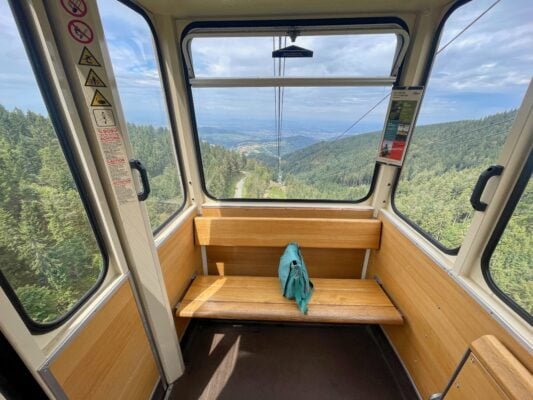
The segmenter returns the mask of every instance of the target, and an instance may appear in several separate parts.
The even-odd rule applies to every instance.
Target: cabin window
[[[490,9],[492,2],[480,0],[468,3],[455,11],[445,24],[417,124],[394,195],[393,204],[396,212],[448,254],[456,254],[470,225],[474,212],[468,200],[480,173],[489,166],[496,162],[531,78],[531,60],[530,56],[533,40],[529,15],[533,12],[533,3],[526,0],[515,2],[500,2]]]
[[[386,110],[386,99],[397,76],[408,40],[406,33],[394,25],[343,26],[255,27],[222,29],[194,27],[182,42],[195,121],[204,189],[209,196],[219,199],[362,201],[369,195],[375,168],[375,157]],[[274,58],[273,52],[297,45],[304,57]]]
[[[139,13],[117,1],[98,0],[98,6],[117,84],[122,107],[126,120],[128,134],[134,157],[142,162],[146,168],[150,179],[151,193],[145,202],[152,228],[157,233],[171,218],[183,208],[185,200],[183,183],[178,162],[176,146],[169,121],[168,111],[163,89],[154,39],[148,22]]]
[[[482,262],[482,268],[485,279],[494,292],[531,324],[533,324],[533,293],[532,289],[533,277],[533,188],[531,184],[531,176],[533,169],[533,155],[531,155],[514,189],[483,255]]]
[[[50,330],[66,319],[102,282],[107,270],[107,261],[100,238],[96,230],[90,207],[84,195],[80,176],[73,164],[73,157],[66,143],[63,127],[57,123],[57,111],[52,101],[44,101],[40,89],[45,95],[49,92],[44,81],[37,82],[14,19],[6,0],[0,0],[0,43],[0,156],[0,284],[30,329],[37,331]],[[36,69],[42,69],[37,63]]]

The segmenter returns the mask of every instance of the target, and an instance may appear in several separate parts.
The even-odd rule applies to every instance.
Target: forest
[[[30,317],[40,323],[51,322],[65,314],[97,281],[104,268],[104,260],[53,128],[48,118],[31,112],[9,111],[0,105],[0,267]],[[480,119],[421,126],[416,129],[394,199],[396,208],[449,249],[460,245],[473,214],[468,200],[479,173],[494,161],[517,112],[509,111]],[[380,137],[380,132],[373,132],[332,141],[322,141],[284,155],[281,164],[281,182],[278,178],[277,160],[264,155],[256,156],[201,140],[200,147],[206,188],[211,197],[222,198],[323,199],[347,201],[355,201],[368,194],[374,171],[374,160]],[[153,191],[146,204],[152,226],[155,231],[182,207],[183,191],[168,130],[160,127],[128,124],[128,131],[135,154],[147,167]],[[491,261],[491,273],[496,283],[529,313],[533,311],[532,228],[533,200],[529,186]]]

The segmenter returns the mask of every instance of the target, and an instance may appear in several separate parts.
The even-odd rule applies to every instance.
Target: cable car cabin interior
[[[0,0],[0,349],[0,398],[11,399],[512,399],[533,399],[533,252],[531,172],[533,167],[532,2],[528,0],[217,1],[109,0]]]

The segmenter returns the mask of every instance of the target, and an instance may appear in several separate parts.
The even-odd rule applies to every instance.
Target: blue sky
[[[531,77],[533,68],[533,0],[503,0],[437,58],[419,120],[420,124],[481,117],[493,113],[518,107]],[[142,124],[166,125],[167,119],[149,29],[143,19],[124,6],[111,0],[98,2],[127,120]],[[324,130],[334,132],[342,131],[356,120],[387,92],[385,88],[287,88],[284,111],[287,133],[293,134]],[[311,75],[338,74],[371,75],[380,74],[390,66],[391,52],[395,43],[389,36],[363,40],[353,38],[337,39],[309,37],[297,39],[295,43],[315,50],[315,57],[311,60],[289,60],[295,65],[287,64],[287,74],[305,71]],[[268,130],[274,123],[273,89],[204,89],[195,91],[199,124],[246,130]],[[3,62],[0,66],[0,103],[9,109],[17,108],[45,113],[43,104],[36,92],[36,85],[17,31],[5,0],[0,0],[0,56]],[[222,45],[216,41],[205,40],[194,45],[197,72],[215,76],[272,74],[271,37],[259,45],[251,39],[242,39],[239,46]],[[441,43],[445,43],[491,4],[493,0],[475,0],[454,13],[447,24]],[[387,104],[385,102],[350,133],[381,129]]]

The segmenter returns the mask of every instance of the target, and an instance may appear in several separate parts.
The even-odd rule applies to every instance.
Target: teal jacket
[[[307,314],[308,308],[308,303],[311,297],[313,289],[313,285],[309,278],[303,258],[297,243],[290,243],[285,250],[281,257],[278,272],[283,296],[289,299],[295,299],[298,306],[303,314]]]

